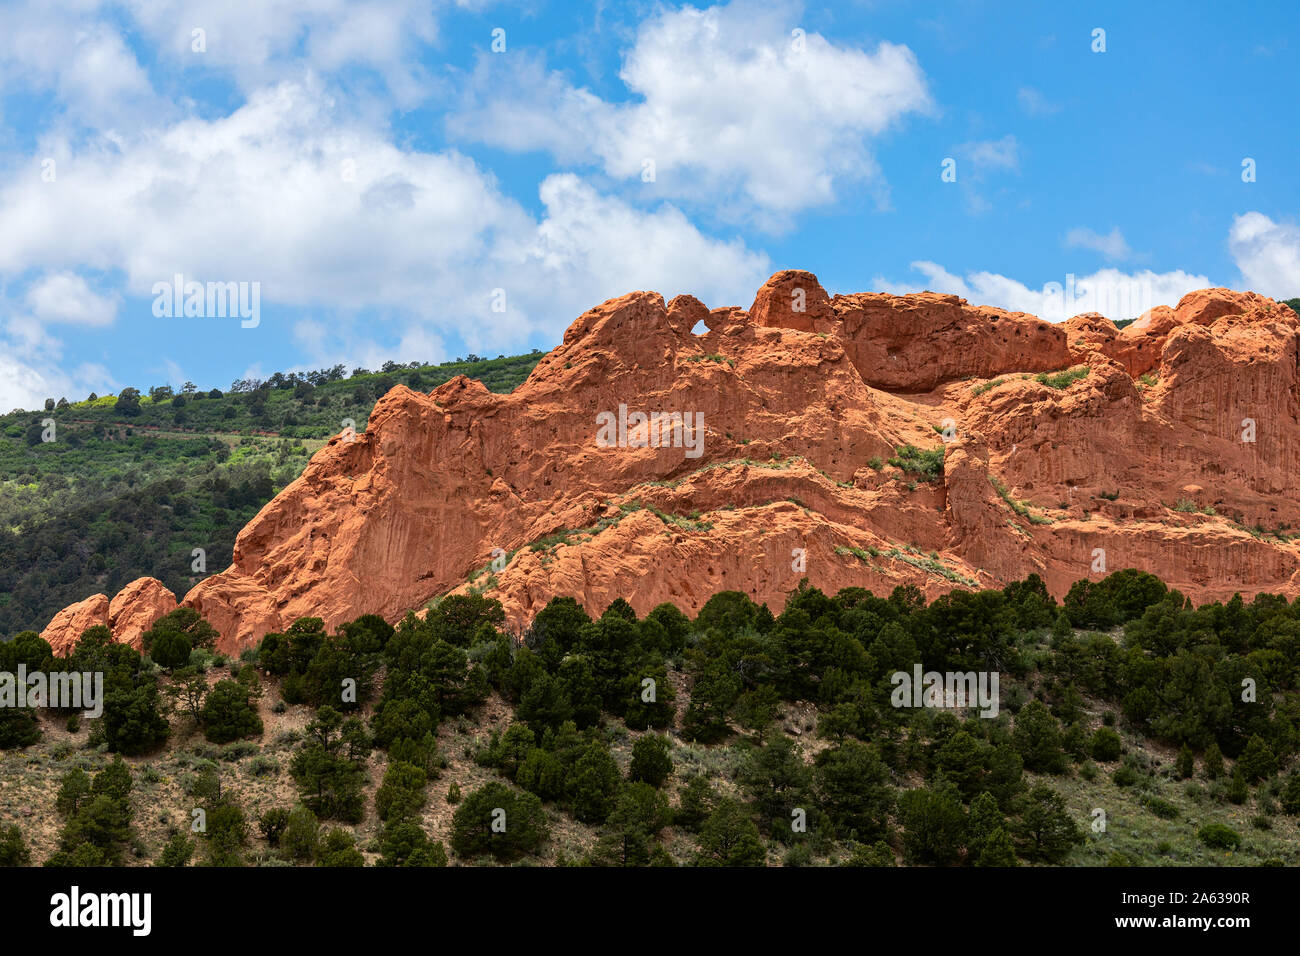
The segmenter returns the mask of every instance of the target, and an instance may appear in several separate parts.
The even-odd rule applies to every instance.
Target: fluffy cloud
[[[22,0],[0,6],[0,83],[7,91],[32,90],[53,93],[63,113],[77,123],[100,129],[131,123],[169,108],[156,97],[144,70],[118,30],[101,18],[101,4],[95,0]]]
[[[82,276],[68,272],[58,272],[44,275],[29,286],[26,295],[26,303],[36,319],[48,323],[65,323],[89,326],[104,326],[112,324],[119,306],[119,298],[116,294],[101,295],[94,291]]]
[[[201,72],[230,78],[245,93],[310,74],[343,80],[347,71],[367,70],[367,90],[392,97],[385,106],[412,107],[441,88],[419,59],[438,39],[438,18],[445,9],[484,6],[487,0],[18,0],[0,5],[0,79],[6,87],[52,93],[64,114],[79,125],[96,130],[129,128],[153,118],[179,115],[183,97],[174,101],[156,90],[131,43],[157,60],[152,68]],[[173,88],[174,73],[159,81],[163,90]]]
[[[1103,235],[1085,227],[1079,227],[1069,230],[1063,242],[1067,248],[1082,248],[1096,251],[1109,260],[1117,260],[1127,258],[1132,251],[1118,227],[1113,228],[1110,233]]]
[[[58,180],[44,183],[32,157],[14,167],[0,190],[0,276],[20,276],[35,268],[53,271],[28,293],[28,312],[67,321],[93,321],[112,299],[97,296],[72,271],[90,268],[122,276],[127,296],[151,298],[153,286],[178,274],[197,282],[259,282],[262,303],[323,309],[342,317],[323,334],[300,331],[300,340],[328,354],[364,354],[371,325],[354,326],[346,315],[374,309],[390,317],[411,347],[440,348],[441,334],[457,333],[469,348],[513,349],[534,336],[555,341],[572,317],[606,297],[636,288],[694,292],[717,303],[745,302],[767,275],[768,261],[739,242],[706,237],[670,204],[647,210],[607,196],[573,174],[551,176],[539,188],[545,213],[538,219],[500,191],[491,176],[458,152],[423,153],[398,148],[385,133],[342,117],[327,92],[316,86],[286,83],[252,96],[247,105],[218,120],[189,119],[134,135],[97,139],[79,150],[64,143]],[[494,289],[504,289],[508,306],[503,314],[491,309]],[[137,304],[134,322],[156,321]]]
[[[619,75],[634,99],[627,103],[605,101],[533,60],[484,57],[470,86],[466,106],[448,121],[452,133],[511,150],[548,150],[563,162],[591,162],[621,180],[644,180],[648,160],[654,163],[654,195],[706,200],[737,215],[752,212],[771,226],[801,209],[833,202],[839,181],[880,181],[869,142],[910,113],[930,111],[932,105],[922,70],[908,47],[882,42],[872,51],[836,46],[817,33],[796,34],[798,7],[788,4],[761,4],[739,0],[723,7],[673,9],[643,23]]]
[[[57,372],[47,368],[40,368],[22,361],[6,351],[0,351],[0,412],[15,409],[40,409],[45,397],[61,397],[69,393],[79,398],[84,397],[79,389],[70,393],[64,389],[68,379],[60,379]]]
[[[45,399],[65,397],[74,400],[84,398],[89,392],[110,393],[117,387],[112,375],[104,366],[96,363],[79,363],[69,371],[63,367],[60,345],[56,340],[42,339],[34,343],[14,330],[14,324],[22,325],[21,319],[16,323],[11,321],[7,330],[12,337],[7,341],[0,339],[0,411],[19,409],[41,409]]]
[[[429,83],[414,54],[437,39],[437,12],[454,4],[415,0],[183,0],[128,0],[128,7],[140,30],[158,46],[162,55],[175,65],[228,71],[246,91],[297,76],[301,65],[319,73],[331,73],[349,67],[363,67],[379,75],[400,103],[411,104],[422,98],[421,86]],[[203,30],[204,51],[195,52],[194,30]],[[461,2],[457,6],[478,5]]]
[[[996,273],[974,272],[959,277],[933,262],[917,261],[910,266],[925,277],[924,283],[894,282],[881,278],[875,280],[876,289],[896,294],[927,291],[957,294],[973,303],[1033,314],[1054,321],[1060,321],[1084,312],[1098,312],[1112,319],[1134,318],[1155,305],[1174,305],[1187,292],[1213,285],[1206,276],[1189,274],[1180,270],[1162,273],[1147,270],[1126,274],[1115,269],[1104,269],[1087,276],[1068,276],[1035,290],[1018,281]]]
[[[1241,274],[1240,284],[1245,288],[1279,299],[1288,299],[1300,296],[1300,226],[1276,222],[1264,214],[1252,211],[1235,218],[1229,234],[1229,250]]]

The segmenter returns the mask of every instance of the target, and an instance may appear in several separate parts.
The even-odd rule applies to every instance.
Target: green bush
[[[1208,823],[1201,827],[1197,834],[1200,842],[1210,849],[1229,850],[1235,850],[1241,845],[1242,837],[1238,832],[1225,825],[1217,823]]]
[[[1066,389],[1074,382],[1087,376],[1090,370],[1085,364],[1055,373],[1040,373],[1035,376],[1035,381],[1055,389]]]
[[[909,444],[895,448],[895,455],[889,459],[889,465],[901,469],[906,473],[914,475],[921,481],[932,482],[942,477],[945,455],[945,447],[941,445],[933,449],[923,450]]]
[[[1154,795],[1145,795],[1139,802],[1158,817],[1168,820],[1176,819],[1179,814],[1178,807],[1171,802]]]
[[[452,848],[458,856],[467,859],[482,855],[491,855],[499,862],[507,862],[537,851],[549,836],[549,824],[539,799],[534,794],[514,790],[499,782],[493,781],[467,795],[453,815],[451,841]]]
[[[646,734],[637,740],[633,746],[629,775],[629,780],[645,782],[657,788],[663,785],[673,771],[673,764],[669,754],[670,746],[667,738],[657,734]]]
[[[1110,727],[1103,726],[1097,729],[1093,735],[1089,745],[1089,751],[1094,760],[1108,763],[1119,759],[1122,752],[1122,742],[1118,733]]]

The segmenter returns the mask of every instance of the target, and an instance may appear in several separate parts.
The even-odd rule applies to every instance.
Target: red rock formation
[[[99,625],[108,625],[110,603],[106,594],[95,594],[58,612],[41,634],[41,638],[48,642],[56,655],[65,656],[70,653],[77,640],[86,629]]]
[[[58,656],[68,656],[86,628],[98,625],[108,626],[116,642],[129,644],[138,650],[142,649],[142,635],[160,618],[178,607],[175,595],[154,577],[141,577],[124,587],[111,601],[103,594],[94,595],[59,612],[41,634]]]
[[[177,605],[176,597],[161,581],[151,577],[142,577],[130,583],[117,594],[110,603],[108,624],[116,642],[129,644],[138,650],[142,650],[142,636],[157,620],[176,609]]]
[[[441,594],[474,588],[502,601],[512,626],[521,627],[554,595],[572,595],[595,613],[622,595],[641,613],[666,600],[693,614],[718,589],[738,589],[777,608],[803,577],[829,592],[851,584],[883,592],[911,583],[933,596],[959,586],[996,586],[1037,571],[1059,598],[1074,580],[1126,567],[1146,568],[1200,602],[1264,590],[1300,595],[1300,545],[1271,532],[1300,527],[1300,366],[1296,314],[1261,296],[1213,289],[1190,294],[1175,309],[1157,308],[1123,331],[1095,314],[1058,325],[936,294],[827,296],[810,273],[782,272],[761,288],[750,311],[637,291],[603,303],[579,317],[515,393],[498,396],[462,376],[426,395],[398,386],[377,402],[363,436],[334,438],[238,536],[231,567],[199,584],[183,599],[221,631],[220,649],[231,652],[302,616],[322,616],[330,627],[367,612],[395,619]],[[934,482],[887,464],[897,448],[908,444],[947,452]],[[684,414],[684,428],[659,427],[653,413]],[[613,442],[597,441],[602,421],[617,421]],[[88,611],[75,604],[57,622]]]
[[[835,314],[829,297],[813,274],[802,270],[786,270],[771,277],[758,292],[748,313],[754,325],[767,328],[779,328],[823,333],[831,331],[835,324]]]
[[[906,393],[930,391],[942,383],[968,377],[992,378],[1002,373],[1055,370],[1071,364],[1066,333],[1061,327],[1029,315],[985,307],[973,307],[955,295],[922,294],[903,296],[862,293],[835,297],[834,308],[840,323],[838,332],[863,380],[872,387]]]

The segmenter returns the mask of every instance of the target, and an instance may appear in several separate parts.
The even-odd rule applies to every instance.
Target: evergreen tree
[[[263,724],[250,700],[250,693],[247,687],[235,680],[223,679],[217,683],[207,695],[200,715],[206,739],[214,743],[226,743],[245,737],[260,736],[263,731]]]
[[[617,764],[606,746],[600,741],[594,740],[589,743],[574,767],[568,782],[567,795],[575,818],[586,823],[603,823],[612,809],[614,796],[620,782],[621,774]]]
[[[1255,783],[1270,778],[1277,772],[1278,762],[1274,752],[1258,734],[1251,736],[1246,746],[1237,759],[1237,765],[1248,783]]]
[[[1058,723],[1041,701],[1034,700],[1024,706],[1016,716],[1012,737],[1015,748],[1024,761],[1024,766],[1031,771],[1042,773],[1062,773],[1066,767]]]
[[[328,704],[319,709],[317,719],[306,726],[307,738],[291,760],[290,771],[300,790],[305,805],[321,818],[358,822],[364,817],[364,795],[365,769],[363,761],[369,750],[369,742],[359,721],[354,717],[345,721],[340,713]]]
[[[30,855],[21,831],[17,824],[0,827],[0,867],[16,867],[29,865],[31,860]]]
[[[1300,771],[1293,770],[1288,776],[1280,797],[1280,801],[1283,811],[1290,815],[1300,814]]]
[[[921,788],[904,792],[899,799],[900,816],[903,826],[903,843],[905,855],[910,862],[924,864],[949,865],[956,862],[965,842],[966,821],[957,789],[952,784],[942,783],[934,788]]]
[[[975,864],[980,867],[1011,867],[1018,866],[1019,862],[1015,855],[1011,838],[1004,828],[1000,827],[993,831],[985,841]]]
[[[766,865],[766,853],[757,827],[744,805],[732,800],[721,800],[701,826],[699,838],[699,849],[694,863],[698,866],[753,867]]]
[[[666,736],[647,734],[637,740],[633,746],[629,774],[629,780],[644,782],[656,788],[661,787],[673,771],[673,765],[670,755],[670,745]]]
[[[1061,795],[1045,785],[1040,784],[1033,787],[1020,803],[1016,834],[1020,844],[1020,854],[1030,860],[1059,864],[1074,847],[1084,842],[1084,835],[1070,816]]]
[[[1210,743],[1205,752],[1203,763],[1203,770],[1207,779],[1214,780],[1223,775],[1225,771],[1222,754],[1217,741]]]
[[[321,839],[316,865],[322,867],[361,867],[365,865],[364,857],[355,845],[355,839],[351,833],[341,828],[333,828],[326,832]]]
[[[649,783],[623,783],[617,792],[614,808],[607,821],[606,830],[596,849],[596,860],[616,866],[647,866],[652,860],[652,845],[656,836],[671,819],[671,813],[666,798]]]
[[[851,836],[860,841],[875,841],[885,834],[887,819],[893,805],[893,798],[889,783],[889,773],[872,746],[849,739],[837,747],[822,751],[816,759],[815,777],[820,802],[836,831],[841,836]]]
[[[486,854],[493,856],[499,862],[507,862],[536,851],[549,836],[549,824],[538,797],[526,792],[518,792],[494,780],[466,796],[453,815],[451,845],[457,856],[467,859]]]
[[[773,732],[768,735],[763,746],[751,749],[738,777],[738,782],[754,802],[764,829],[783,835],[788,832],[792,811],[798,808],[809,810],[815,801],[811,800],[813,775],[796,750],[793,741],[783,733]]]
[[[312,861],[316,857],[319,839],[319,824],[316,816],[307,806],[298,806],[289,813],[284,829],[279,841],[280,848],[292,859],[300,861]]]

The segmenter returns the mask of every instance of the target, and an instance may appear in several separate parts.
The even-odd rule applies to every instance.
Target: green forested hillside
[[[1078,581],[1059,605],[1035,575],[997,591],[953,592],[928,603],[915,587],[898,587],[887,597],[854,587],[830,595],[802,584],[776,613],[735,591],[714,594],[693,619],[666,603],[639,617],[621,597],[594,617],[570,597],[552,599],[519,642],[505,631],[502,605],[478,595],[454,595],[394,626],[370,614],[328,631],[318,618],[302,618],[230,660],[212,650],[213,630],[188,607],[166,616],[144,636],[145,654],[114,642],[104,626],[90,628],[62,664],[34,633],[0,646],[0,670],[104,672],[103,714],[83,716],[74,707],[0,708],[0,865],[430,866],[497,864],[687,866],[1282,866],[1300,863],[1300,696],[1297,692],[1300,604],[1269,594],[1196,607],[1149,574],[1124,569],[1098,581]],[[941,689],[921,697],[899,689],[920,670]],[[205,830],[190,828],[196,807],[205,811]]]
[[[0,417],[0,637],[43,627],[58,609],[98,591],[111,595],[136,576],[155,575],[180,595],[201,577],[191,573],[192,550],[203,548],[209,573],[229,564],[235,535],[268,500],[301,472],[311,454],[350,419],[361,432],[376,399],[398,383],[427,391],[461,373],[480,379],[490,390],[507,393],[526,378],[543,353],[410,367],[387,365],[377,373],[358,369],[348,376],[341,367],[300,375],[273,375],[268,381],[236,381],[228,391],[156,387],[143,394],[134,389],[74,402],[51,398],[43,411],[15,411]]]

